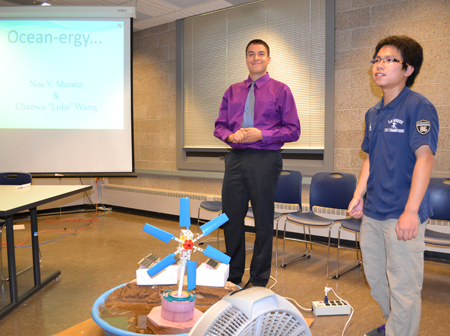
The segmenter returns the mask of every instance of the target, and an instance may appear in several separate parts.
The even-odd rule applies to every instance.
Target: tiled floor
[[[142,231],[144,224],[149,223],[177,235],[179,234],[178,222],[169,220],[126,214],[112,211],[106,214],[91,228],[78,231],[76,236],[69,235],[41,246],[43,257],[41,268],[43,277],[59,269],[62,273],[58,280],[49,285],[0,321],[0,335],[52,335],[68,328],[89,318],[91,308],[97,297],[110,288],[134,279],[138,261],[145,255],[151,252],[163,257],[167,254],[173,252],[176,246],[175,242],[166,244],[151,237]],[[314,246],[314,253],[311,259],[297,262],[282,269],[276,267],[273,259],[272,275],[278,282],[272,290],[280,295],[295,299],[301,305],[309,309],[312,301],[323,300],[324,288],[327,284],[356,309],[345,335],[360,336],[384,322],[377,304],[371,299],[362,269],[357,269],[345,275],[338,280],[327,280],[326,275],[326,248]],[[426,262],[423,292],[423,302],[420,335],[444,336],[450,334],[450,266]],[[49,219],[64,219],[69,217],[90,218],[92,212],[72,215],[59,215],[55,217],[39,217],[40,243],[50,241],[84,224],[80,222],[45,223]],[[317,317],[311,327],[311,331],[314,336],[340,336],[349,316]],[[31,248],[17,248],[18,270],[31,263]],[[19,291],[24,293],[32,284],[32,272],[28,271],[18,277]],[[9,299],[8,283],[0,280],[1,287],[0,298],[0,307],[4,306]],[[29,236],[29,225],[26,220],[18,224],[25,224],[25,230],[14,231],[16,240],[20,241]],[[288,258],[292,257],[300,248],[300,243],[287,241]],[[341,254],[343,267],[353,262],[354,252],[347,251]],[[247,245],[251,246],[253,238],[252,234],[247,234]],[[304,317],[315,317],[311,312],[301,311]],[[57,232],[44,232],[47,230],[64,230]],[[249,265],[251,254],[249,250],[247,264]],[[249,278],[247,273],[243,283]],[[223,242],[219,249],[224,250]]]

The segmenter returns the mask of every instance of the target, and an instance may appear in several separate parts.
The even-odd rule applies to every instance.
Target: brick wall
[[[136,169],[176,170],[176,101],[175,22],[135,32],[133,36],[133,88],[135,165]],[[194,192],[215,195],[220,195],[222,182],[221,180],[142,174],[138,174],[138,178],[109,178],[110,183],[143,187]]]
[[[176,146],[176,135],[175,122],[176,118],[175,69],[175,23],[170,23],[147,29],[134,33],[133,47],[134,121],[135,151],[135,167],[149,169],[176,170],[175,154]]]
[[[406,34],[418,40],[424,48],[425,60],[420,73],[412,89],[425,95],[436,106],[440,120],[440,137],[433,176],[450,176],[450,2],[446,0],[414,0],[406,1],[384,0],[336,0],[336,48],[335,71],[336,76],[335,107],[335,156],[334,167],[336,171],[351,172],[358,175],[364,156],[360,148],[364,133],[364,113],[381,98],[381,90],[374,85],[370,75],[371,67],[369,61],[372,57],[375,45],[381,38],[393,34]],[[134,108],[135,164],[136,168],[176,170],[175,89],[175,23],[170,23],[140,31],[134,33]],[[171,177],[145,174],[135,179],[110,179],[112,183],[214,194],[220,194],[222,181],[207,179]],[[306,187],[303,192],[305,201],[309,192]]]
[[[408,35],[417,40],[424,47],[424,63],[412,89],[424,95],[436,106],[440,121],[440,135],[433,176],[449,176],[450,164],[450,97],[449,93],[450,85],[450,2],[445,0],[432,0],[428,1],[416,0],[405,1],[383,0],[336,0],[336,46],[335,69],[336,79],[335,102],[335,170],[351,172],[358,174],[365,155],[359,148],[364,135],[364,113],[381,98],[381,91],[371,80],[371,66],[369,62],[373,55],[375,45],[380,39],[389,35]]]

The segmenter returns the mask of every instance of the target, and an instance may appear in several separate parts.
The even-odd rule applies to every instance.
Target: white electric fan
[[[311,336],[310,330],[304,318],[295,306],[285,299],[267,288],[261,287],[250,287],[252,288],[237,291],[229,294],[221,300],[208,309],[191,330],[188,336]]]

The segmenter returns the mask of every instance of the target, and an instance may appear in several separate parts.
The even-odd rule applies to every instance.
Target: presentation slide
[[[5,80],[0,80],[0,94],[2,105],[0,112],[0,128],[29,129],[120,129],[124,127],[123,101],[124,83],[124,24],[120,21],[65,21],[15,20],[13,21],[0,21],[0,50],[4,51],[0,57],[2,65],[1,75]]]
[[[82,174],[132,173],[134,169],[133,156],[131,54],[132,18],[136,9],[129,7],[73,7],[65,6],[42,8],[35,6],[15,7],[20,13],[6,13],[16,9],[6,8],[0,15],[0,171],[51,174]],[[34,12],[27,13],[27,7]]]

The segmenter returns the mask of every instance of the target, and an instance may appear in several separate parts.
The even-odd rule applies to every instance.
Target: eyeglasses
[[[390,65],[394,64],[395,63],[399,63],[403,65],[409,65],[409,64],[403,61],[401,61],[395,58],[386,58],[384,59],[378,58],[374,59],[371,59],[370,62],[372,65],[376,64],[380,64],[381,62],[386,63]]]

